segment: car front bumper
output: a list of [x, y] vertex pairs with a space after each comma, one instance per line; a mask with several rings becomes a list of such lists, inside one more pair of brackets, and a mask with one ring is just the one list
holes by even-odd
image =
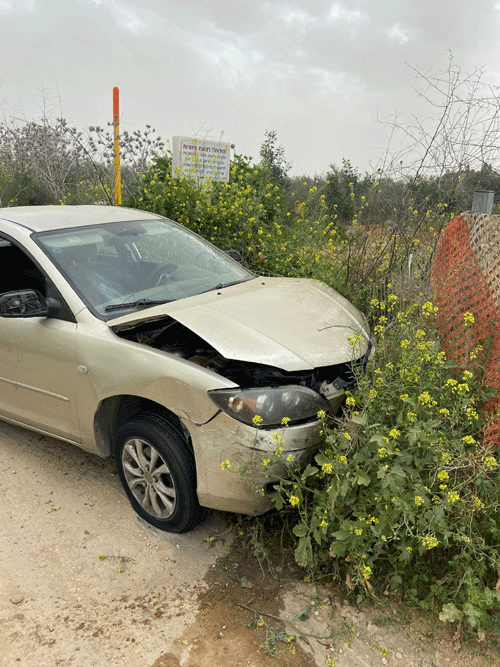
[[[271, 484], [289, 476], [290, 469], [294, 466], [302, 467], [308, 463], [323, 440], [321, 422], [317, 420], [309, 423], [272, 429], [257, 429], [239, 422], [221, 412], [206, 424], [199, 426], [189, 423], [184, 423], [191, 436], [198, 470], [197, 491], [200, 504], [215, 509], [253, 515], [264, 513], [272, 507], [271, 494]], [[275, 452], [279, 446], [282, 452], [278, 457]], [[263, 465], [264, 458], [272, 463]], [[277, 441], [276, 433], [281, 436]]]

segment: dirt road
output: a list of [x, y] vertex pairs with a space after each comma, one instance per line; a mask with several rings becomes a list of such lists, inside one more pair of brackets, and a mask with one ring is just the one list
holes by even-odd
[[[394, 611], [364, 611], [351, 607], [334, 595], [321, 593], [313, 586], [286, 583], [299, 576], [290, 553], [279, 555], [273, 576], [264, 573], [251, 555], [229, 550], [231, 539], [222, 516], [213, 516], [189, 535], [160, 534], [138, 521], [122, 489], [112, 461], [100, 459], [71, 446], [15, 427], [0, 423], [0, 665], [30, 667], [213, 667], [215, 662], [232, 667], [264, 667], [268, 665], [359, 667], [382, 665], [409, 667], [479, 666], [500, 664], [491, 650], [473, 643], [457, 652], [451, 636], [433, 635], [431, 630], [408, 622], [407, 629], [396, 623]], [[308, 634], [310, 645], [296, 639], [301, 634]], [[290, 624], [284, 626], [277, 617], [289, 619]]]
[[48, 665], [122, 666], [126, 664], [149, 667], [161, 653], [169, 650], [173, 641], [196, 616], [196, 600], [205, 575], [223, 549], [221, 542], [214, 549], [205, 540], [216, 527], [213, 518], [189, 535], [163, 535], [161, 539], [140, 526], [122, 489], [112, 461], [100, 459], [69, 445], [6, 425], [0, 425], [0, 531], [0, 665], [21, 664], [26, 667]]

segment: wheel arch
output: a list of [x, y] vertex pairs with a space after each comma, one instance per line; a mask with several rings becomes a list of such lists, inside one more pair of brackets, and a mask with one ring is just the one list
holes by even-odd
[[164, 418], [185, 442], [190, 451], [194, 454], [190, 435], [177, 415], [164, 406], [149, 399], [134, 395], [115, 395], [101, 401], [95, 414], [93, 424], [95, 443], [100, 454], [105, 457], [114, 456], [114, 436], [127, 421], [143, 413], [153, 413]]

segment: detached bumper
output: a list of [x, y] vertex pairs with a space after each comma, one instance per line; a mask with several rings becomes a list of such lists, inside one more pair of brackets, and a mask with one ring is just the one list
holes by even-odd
[[[252, 515], [264, 513], [272, 507], [270, 495], [265, 489], [268, 484], [287, 477], [290, 467], [296, 465], [303, 466], [308, 463], [323, 440], [320, 421], [300, 425], [268, 430], [257, 429], [241, 423], [220, 412], [213, 420], [201, 426], [184, 423], [192, 438], [198, 473], [198, 482], [197, 491], [200, 504], [210, 508]], [[283, 451], [280, 461], [267, 467], [262, 464], [263, 459], [271, 459], [277, 447], [277, 441], [272, 437], [276, 433], [282, 434], [283, 442], [279, 444]], [[230, 468], [225, 470], [220, 464], [229, 460]], [[285, 459], [292, 456], [294, 461]]]

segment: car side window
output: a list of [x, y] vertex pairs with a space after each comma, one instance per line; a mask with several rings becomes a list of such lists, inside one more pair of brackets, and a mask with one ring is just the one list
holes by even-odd
[[0, 275], [0, 294], [19, 290], [30, 289], [36, 290], [46, 298], [55, 298], [61, 303], [61, 309], [55, 318], [75, 322], [74, 317], [56, 287], [25, 251], [8, 239], [0, 236], [0, 264], [4, 269]]

